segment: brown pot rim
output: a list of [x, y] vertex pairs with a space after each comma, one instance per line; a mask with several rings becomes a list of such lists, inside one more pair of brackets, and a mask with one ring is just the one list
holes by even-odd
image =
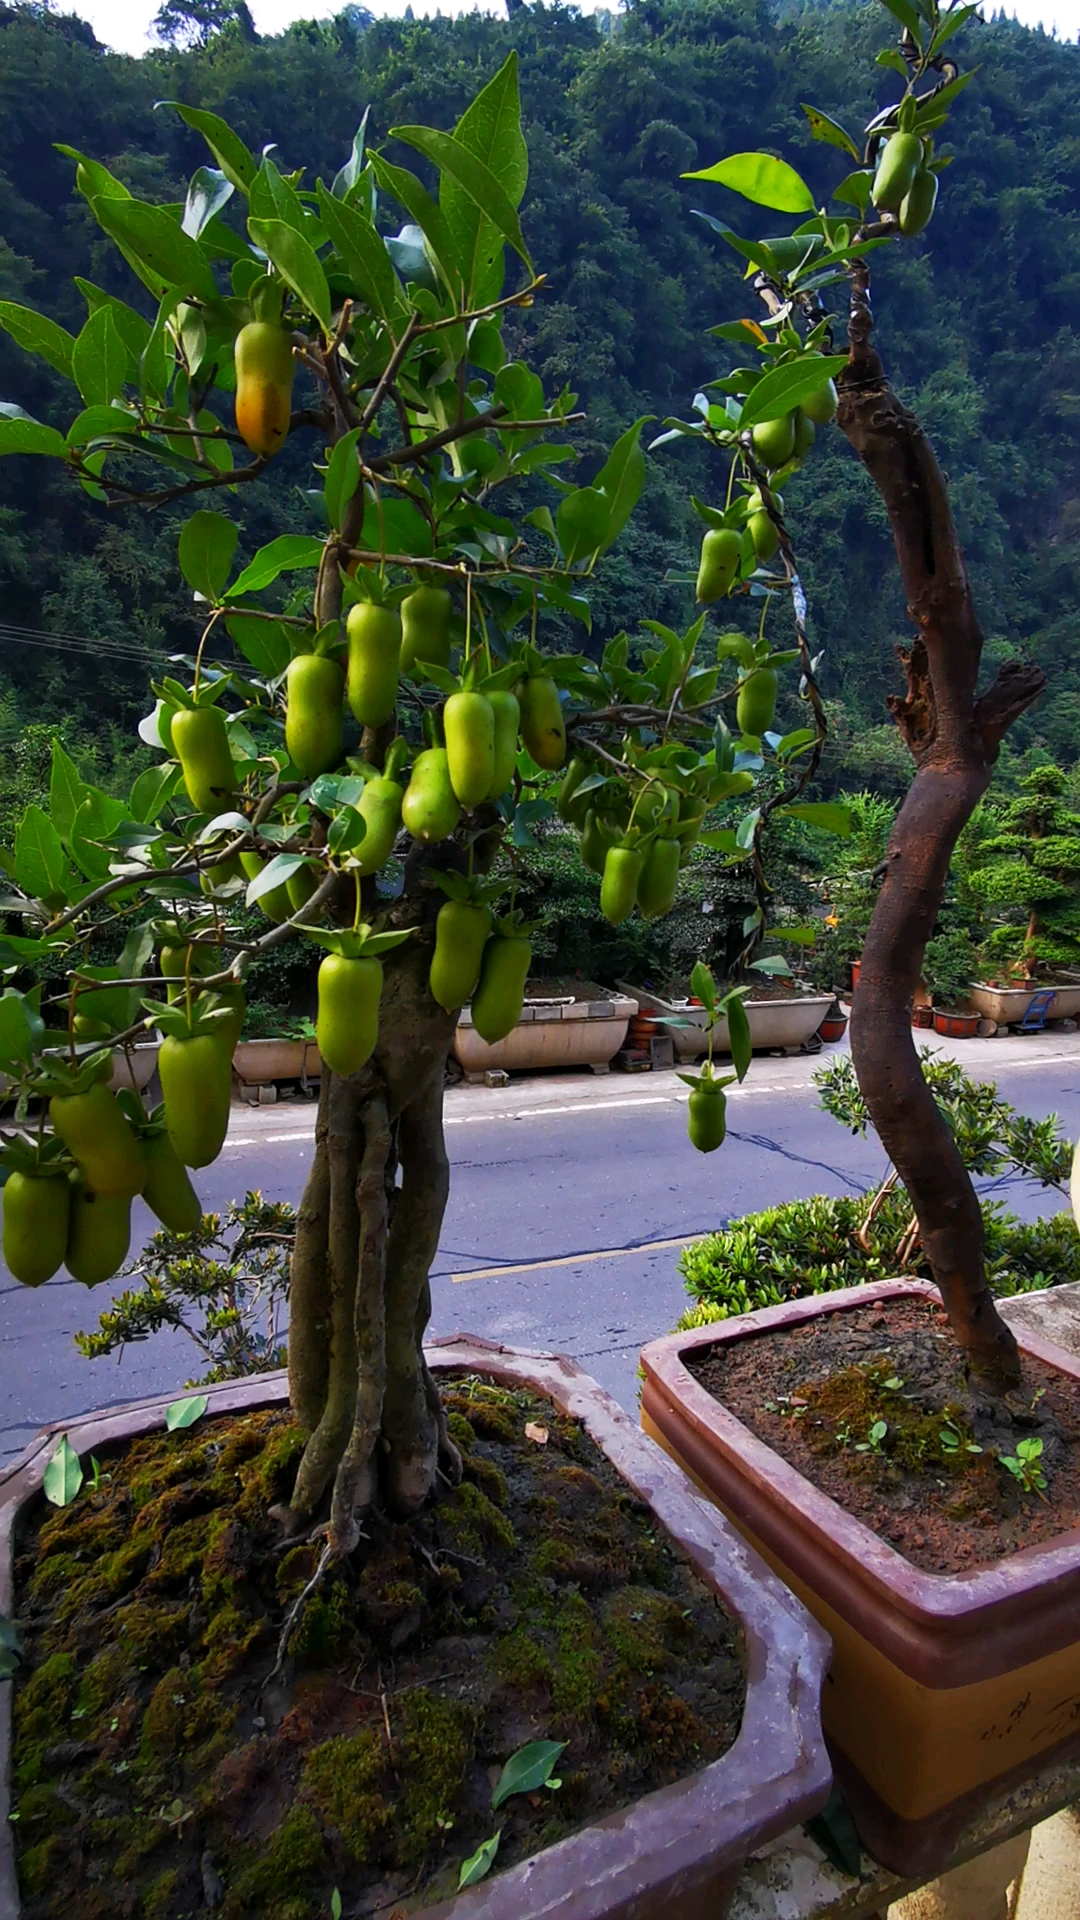
[[[582, 1423], [628, 1485], [649, 1505], [677, 1548], [722, 1599], [739, 1626], [746, 1654], [747, 1696], [741, 1728], [729, 1752], [697, 1773], [647, 1796], [496, 1877], [430, 1910], [432, 1920], [646, 1920], [677, 1920], [685, 1901], [729, 1882], [750, 1852], [818, 1810], [828, 1793], [832, 1773], [820, 1725], [820, 1693], [832, 1646], [813, 1619], [719, 1512], [694, 1496], [684, 1476], [596, 1382], [567, 1357], [507, 1348], [464, 1334], [435, 1342], [426, 1349], [432, 1371], [447, 1377], [478, 1371], [503, 1384], [532, 1388]], [[58, 1432], [67, 1432], [80, 1453], [159, 1429], [173, 1395], [158, 1397], [48, 1425], [0, 1476], [0, 1611], [11, 1613], [13, 1585], [12, 1538], [18, 1510], [38, 1492]], [[10, 1812], [10, 1687], [0, 1687], [0, 1915], [15, 1920], [20, 1913]], [[288, 1399], [287, 1374], [278, 1372], [205, 1389], [213, 1415], [279, 1405]]]
[[[1078, 1638], [1077, 1598], [1080, 1593], [1080, 1526], [968, 1574], [938, 1574], [915, 1568], [900, 1552], [809, 1481], [709, 1394], [685, 1367], [684, 1354], [800, 1324], [809, 1319], [899, 1297], [941, 1298], [929, 1281], [893, 1279], [788, 1302], [656, 1340], [642, 1350], [645, 1413], [702, 1476], [713, 1466], [717, 1485], [709, 1487], [767, 1547], [862, 1636], [922, 1684], [935, 1689], [954, 1688], [999, 1675], [1069, 1646]], [[1080, 1381], [1080, 1359], [1019, 1325], [1014, 1330], [1022, 1351]]]

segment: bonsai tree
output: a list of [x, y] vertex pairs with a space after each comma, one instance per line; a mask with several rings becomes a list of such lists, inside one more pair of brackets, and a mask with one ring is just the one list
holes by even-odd
[[[740, 515], [759, 557], [779, 556], [799, 623], [804, 601], [779, 489], [832, 414], [877, 487], [889, 518], [914, 635], [900, 655], [907, 691], [889, 698], [890, 711], [915, 764], [914, 777], [889, 838], [881, 883], [865, 939], [851, 1025], [853, 1057], [866, 1110], [913, 1204], [924, 1249], [959, 1341], [976, 1373], [1003, 1390], [1020, 1379], [1016, 1342], [996, 1312], [986, 1280], [980, 1207], [951, 1132], [924, 1078], [911, 1034], [909, 1006], [941, 902], [956, 840], [989, 785], [1002, 737], [1045, 685], [1042, 670], [1030, 662], [1007, 662], [983, 690], [978, 685], [983, 640], [942, 473], [922, 427], [891, 389], [874, 338], [870, 272], [875, 252], [917, 238], [935, 214], [940, 175], [950, 159], [936, 144], [958, 97], [975, 75], [956, 66], [954, 35], [968, 16], [965, 6], [886, 0], [904, 28], [898, 49], [884, 49], [877, 62], [900, 81], [898, 96], [873, 117], [859, 140], [816, 107], [804, 107], [812, 136], [840, 153], [845, 171], [820, 210], [808, 185], [788, 163], [767, 153], [739, 153], [686, 177], [721, 184], [758, 206], [797, 218], [791, 231], [763, 238], [743, 238], [710, 214], [703, 215], [745, 262], [760, 304], [757, 317], [728, 321], [713, 331], [735, 347], [742, 363], [705, 390], [694, 422], [668, 422], [669, 435], [702, 438], [725, 453], [744, 494], [705, 537], [710, 557], [723, 549], [737, 569], [746, 557], [737, 537]], [[846, 349], [834, 352], [834, 322], [825, 304], [832, 287], [846, 294]], [[759, 846], [764, 814], [745, 818], [735, 836], [749, 848]], [[821, 390], [806, 357], [820, 352], [836, 387]]]
[[997, 810], [973, 855], [967, 885], [982, 901], [994, 925], [986, 940], [986, 952], [994, 964], [1011, 973], [1033, 974], [1038, 969], [1080, 965], [1080, 816], [1065, 803], [1066, 777], [1058, 767], [1049, 765], [1036, 768], [1022, 778], [1019, 795]]
[[[459, 1008], [468, 999], [480, 1037], [495, 1043], [516, 1024], [530, 961], [529, 929], [514, 898], [516, 857], [552, 806], [540, 786], [562, 769], [558, 808], [575, 827], [611, 923], [666, 913], [710, 808], [755, 788], [768, 754], [794, 807], [821, 740], [814, 726], [764, 747], [779, 666], [810, 663], [805, 648], [708, 638], [704, 612], [684, 634], [656, 626], [632, 662], [625, 634], [592, 655], [543, 652], [546, 635], [589, 624], [589, 580], [628, 519], [644, 482], [639, 420], [585, 487], [556, 476], [573, 457], [574, 395], [545, 396], [539, 377], [509, 351], [542, 289], [518, 217], [527, 171], [513, 55], [449, 133], [411, 125], [393, 131], [438, 177], [438, 194], [358, 136], [330, 187], [256, 157], [218, 116], [180, 104], [175, 109], [211, 148], [180, 209], [143, 202], [95, 160], [74, 153], [77, 187], [134, 274], [134, 306], [82, 280], [90, 315], [77, 339], [30, 308], [0, 305], [0, 324], [72, 381], [83, 401], [66, 434], [13, 409], [0, 422], [0, 451], [52, 455], [103, 506], [189, 505], [177, 552], [202, 628], [139, 730], [161, 757], [120, 801], [87, 784], [57, 742], [48, 805], [26, 807], [7, 855], [0, 1058], [25, 1122], [33, 1096], [48, 1104], [5, 1144], [4, 1248], [16, 1279], [40, 1285], [61, 1267], [89, 1285], [111, 1278], [127, 1256], [131, 1196], [141, 1192], [171, 1233], [197, 1235], [201, 1210], [189, 1176], [219, 1153], [228, 1126], [231, 1054], [244, 1019], [243, 977], [253, 958], [301, 929], [320, 951], [317, 1034], [323, 1065], [313, 1161], [298, 1213], [289, 1283], [291, 1406], [309, 1436], [282, 1527], [307, 1529], [331, 1497], [327, 1555], [348, 1554], [374, 1499], [409, 1515], [461, 1467], [421, 1345], [449, 1176], [442, 1126], [443, 1074]], [[315, 494], [289, 494], [294, 525], [237, 565], [244, 501], [299, 444], [315, 463]], [[159, 1032], [163, 1112], [107, 1085], [112, 1057], [152, 1028]], [[703, 1151], [721, 1144], [725, 1079], [708, 1062], [692, 1084], [690, 1134]], [[719, 1000], [703, 968], [698, 989], [728, 1019], [737, 1073], [750, 1063], [739, 990]], [[724, 559], [698, 582], [702, 602], [757, 565], [747, 535], [734, 571]], [[800, 356], [801, 395], [822, 394], [832, 363], [813, 348]], [[234, 926], [241, 901], [271, 923], [254, 940]], [[406, 224], [384, 235], [385, 207], [397, 203]], [[718, 716], [736, 706], [740, 740]]]

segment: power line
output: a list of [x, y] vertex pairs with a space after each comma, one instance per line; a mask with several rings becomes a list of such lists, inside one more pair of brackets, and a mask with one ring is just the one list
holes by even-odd
[[169, 656], [163, 651], [105, 639], [94, 639], [66, 634], [53, 634], [0, 621], [0, 641], [9, 641], [15, 644], [145, 663], [155, 661], [167, 663]]

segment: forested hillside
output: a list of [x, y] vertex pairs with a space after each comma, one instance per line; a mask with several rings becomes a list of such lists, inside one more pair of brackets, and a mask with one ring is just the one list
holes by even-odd
[[[137, 193], [180, 202], [206, 148], [159, 100], [211, 107], [256, 144], [270, 128], [284, 166], [333, 179], [366, 105], [373, 142], [399, 122], [449, 126], [514, 45], [519, 49], [531, 176], [523, 217], [532, 252], [550, 284], [526, 324], [549, 392], [571, 385], [590, 415], [579, 441], [584, 479], [599, 447], [639, 413], [688, 415], [696, 389], [730, 365], [730, 351], [705, 330], [753, 301], [737, 262], [692, 210], [733, 218], [737, 204], [720, 188], [680, 181], [680, 172], [749, 146], [772, 145], [824, 191], [828, 151], [812, 143], [799, 102], [808, 99], [857, 130], [879, 103], [863, 82], [889, 32], [881, 8], [846, 4], [772, 7], [763, 0], [634, 0], [612, 30], [567, 8], [527, 5], [505, 20], [482, 17], [367, 25], [359, 12], [255, 42], [231, 26], [194, 51], [161, 51], [138, 61], [104, 52], [83, 23], [29, 6], [0, 6], [0, 297], [38, 306], [77, 333], [85, 318], [75, 273], [140, 306], [147, 297], [98, 232], [56, 141], [102, 160]], [[967, 58], [982, 68], [955, 110], [939, 211], [923, 240], [889, 252], [875, 280], [876, 336], [893, 380], [927, 425], [946, 467], [989, 641], [988, 655], [1027, 649], [1047, 667], [1050, 690], [1012, 737], [1011, 758], [1047, 750], [1071, 766], [1080, 729], [1080, 452], [1080, 337], [1075, 314], [1080, 292], [1080, 51], [1004, 21], [968, 28]], [[99, 508], [42, 460], [0, 464], [0, 738], [24, 722], [58, 719], [102, 739], [130, 718], [146, 673], [120, 649], [164, 652], [191, 639], [191, 611], [175, 565], [175, 518]], [[828, 783], [904, 782], [904, 758], [885, 721], [883, 695], [897, 683], [891, 650], [906, 628], [884, 511], [840, 434], [828, 433], [786, 493], [837, 739]], [[684, 445], [654, 454], [643, 506], [604, 569], [597, 634], [634, 626], [642, 614], [685, 619], [691, 596], [663, 576], [688, 567], [702, 530], [686, 507], [688, 484], [709, 499], [723, 483]], [[248, 550], [283, 528], [309, 525], [303, 465], [283, 451], [275, 488], [237, 502]], [[0, 333], [0, 398], [59, 421], [60, 381]], [[111, 643], [116, 652], [45, 649], [14, 637], [13, 626]], [[896, 91], [882, 71], [879, 101]]]

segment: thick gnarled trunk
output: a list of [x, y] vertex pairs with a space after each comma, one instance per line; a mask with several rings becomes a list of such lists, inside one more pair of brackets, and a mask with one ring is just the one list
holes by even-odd
[[981, 1211], [972, 1182], [923, 1076], [912, 1034], [909, 1006], [939, 909], [956, 840], [986, 790], [1004, 731], [1043, 688], [1042, 670], [1028, 663], [1007, 663], [983, 695], [976, 694], [982, 642], [943, 477], [924, 432], [888, 387], [879, 358], [872, 348], [868, 274], [856, 270], [849, 327], [850, 359], [840, 378], [839, 424], [872, 476], [888, 511], [916, 640], [901, 654], [908, 690], [889, 705], [915, 761], [916, 772], [887, 848], [884, 877], [864, 946], [850, 1024], [853, 1061], [872, 1121], [912, 1200], [925, 1250], [953, 1327], [975, 1371], [998, 1389], [1017, 1384], [1020, 1368], [1015, 1340], [997, 1313], [986, 1282]]
[[402, 1514], [418, 1510], [430, 1493], [440, 1470], [453, 1481], [460, 1467], [421, 1348], [430, 1312], [429, 1276], [449, 1189], [449, 1171], [443, 1136], [443, 1081], [455, 1021], [432, 1001], [427, 982], [431, 948], [421, 937], [388, 965], [381, 1009], [379, 1043], [367, 1067], [348, 1079], [324, 1073], [320, 1096], [315, 1152], [299, 1214], [291, 1280], [289, 1361], [291, 1405], [310, 1433], [285, 1522], [293, 1530], [310, 1524], [331, 1488], [330, 1535], [338, 1550], [350, 1551], [363, 1513], [377, 1498]]

